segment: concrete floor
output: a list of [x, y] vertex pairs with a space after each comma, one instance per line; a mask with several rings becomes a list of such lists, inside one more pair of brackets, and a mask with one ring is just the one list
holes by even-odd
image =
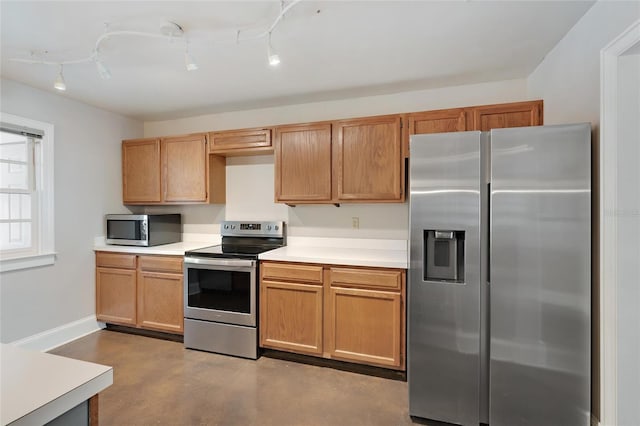
[[51, 353], [112, 366], [114, 367], [114, 384], [99, 395], [99, 418], [101, 426], [116, 425], [347, 425], [409, 425], [407, 383], [398, 381], [264, 357], [255, 361], [185, 349], [181, 343], [110, 331], [102, 330], [55, 349]]

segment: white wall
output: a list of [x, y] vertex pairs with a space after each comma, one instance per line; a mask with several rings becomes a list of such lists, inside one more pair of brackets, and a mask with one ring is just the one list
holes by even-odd
[[579, 122], [591, 122], [595, 127], [599, 123], [600, 115], [600, 50], [640, 17], [640, 1], [601, 1], [596, 3], [553, 49], [548, 54], [527, 80], [527, 93], [529, 97], [544, 99], [544, 124], [552, 124]]
[[[592, 378], [593, 382], [592, 403], [592, 411], [596, 417], [600, 416], [599, 350], [599, 284], [596, 279], [599, 275], [599, 241], [598, 190], [599, 172], [598, 168], [600, 108], [600, 50], [640, 18], [640, 1], [598, 1], [548, 54], [527, 80], [527, 93], [529, 97], [544, 99], [544, 124], [554, 124], [574, 122], [591, 122], [593, 129], [593, 190], [592, 197], [594, 201], [593, 216], [592, 248], [594, 253], [592, 272], [594, 281], [592, 311], [593, 318], [592, 327]], [[619, 414], [626, 410], [637, 410], [637, 401], [640, 401], [640, 391], [636, 369], [635, 386], [624, 380], [618, 394], [626, 396], [619, 399]], [[638, 341], [638, 329], [636, 321], [636, 328], [619, 330], [618, 342]], [[634, 176], [627, 171], [624, 176], [619, 177], [619, 181], [624, 180], [633, 181]], [[638, 301], [637, 294], [628, 293], [622, 296]], [[619, 370], [620, 377], [634, 372], [626, 370]], [[620, 424], [640, 424], [640, 418], [633, 422]], [[628, 406], [627, 401], [636, 401]], [[636, 190], [638, 180], [635, 176]]]
[[[294, 208], [274, 203], [274, 182], [273, 155], [227, 158], [227, 201], [225, 206], [186, 206], [178, 208], [153, 208], [146, 211], [178, 211], [182, 213], [186, 232], [215, 233], [220, 228], [212, 222], [221, 218], [232, 219], [262, 219], [285, 220], [289, 226], [289, 236], [308, 236], [401, 239], [408, 239], [408, 204], [342, 204], [340, 208], [329, 205], [308, 206], [300, 205]], [[149, 137], [215, 130], [222, 130], [305, 122], [476, 105], [528, 100], [525, 80], [504, 81], [358, 98], [207, 115], [175, 120], [145, 123], [145, 136]], [[356, 230], [352, 228], [352, 217], [359, 217], [360, 228]], [[205, 220], [213, 220], [208, 225]]]
[[0, 278], [0, 342], [12, 342], [95, 314], [95, 291], [93, 245], [94, 237], [104, 234], [104, 213], [109, 212], [128, 212], [121, 204], [121, 185], [120, 152], [122, 138], [142, 137], [143, 129], [142, 123], [74, 101], [62, 96], [35, 89], [3, 78], [1, 82], [1, 108], [3, 112], [53, 124], [55, 136], [54, 147], [55, 240], [56, 262], [51, 266], [1, 273]]
[[618, 208], [616, 215], [618, 219], [617, 245], [618, 297], [617, 303], [618, 313], [618, 420], [620, 425], [640, 425], [640, 340], [640, 190], [638, 186], [640, 182], [640, 88], [640, 54], [621, 56], [618, 62], [619, 90], [618, 166], [617, 173], [618, 192], [617, 196]]

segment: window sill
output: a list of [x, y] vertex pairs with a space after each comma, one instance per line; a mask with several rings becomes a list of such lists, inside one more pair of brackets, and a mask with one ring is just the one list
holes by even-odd
[[55, 263], [56, 253], [52, 252], [50, 253], [45, 253], [12, 258], [4, 258], [0, 259], [0, 273], [3, 272], [34, 268], [42, 266], [51, 265]]

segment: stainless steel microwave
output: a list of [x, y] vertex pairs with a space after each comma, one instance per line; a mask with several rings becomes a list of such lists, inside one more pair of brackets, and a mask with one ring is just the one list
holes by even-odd
[[117, 214], [109, 214], [104, 217], [106, 217], [107, 244], [135, 246], [153, 246], [173, 243], [181, 241], [181, 214], [147, 214], [139, 215]]

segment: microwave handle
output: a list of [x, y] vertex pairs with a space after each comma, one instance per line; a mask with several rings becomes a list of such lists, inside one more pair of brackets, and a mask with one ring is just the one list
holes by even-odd
[[141, 225], [141, 240], [145, 241], [147, 240], [147, 236], [148, 226], [147, 220], [146, 218], [142, 220]]

